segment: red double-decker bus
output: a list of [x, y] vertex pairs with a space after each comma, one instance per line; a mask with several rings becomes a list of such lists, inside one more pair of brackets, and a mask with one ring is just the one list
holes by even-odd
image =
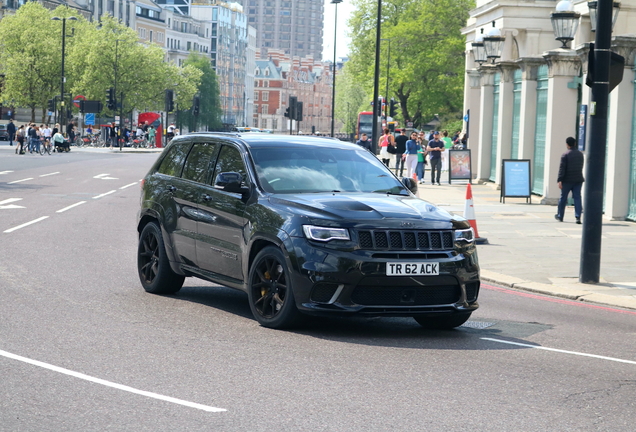
[[359, 112], [358, 117], [356, 133], [356, 139], [360, 139], [362, 133], [366, 133], [369, 139], [372, 139], [373, 123], [373, 112], [369, 111]]

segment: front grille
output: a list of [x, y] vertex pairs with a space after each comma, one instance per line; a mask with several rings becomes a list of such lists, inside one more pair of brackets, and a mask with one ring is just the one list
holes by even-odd
[[475, 301], [476, 301], [480, 285], [480, 284], [481, 283], [477, 282], [466, 283], [466, 295], [467, 301], [471, 303]]
[[315, 285], [312, 290], [310, 298], [313, 302], [322, 303], [328, 303], [331, 299], [336, 291], [338, 287], [338, 285], [334, 283], [326, 283], [322, 282]]
[[436, 230], [418, 231], [396, 230], [360, 230], [358, 233], [358, 244], [361, 249], [370, 250], [378, 250], [382, 249], [397, 250], [449, 250], [453, 249], [453, 232], [450, 230]]
[[402, 286], [377, 286], [359, 285], [354, 290], [351, 296], [351, 300], [356, 304], [366, 306], [424, 306], [443, 305], [456, 303], [461, 298], [461, 290], [459, 285], [417, 286], [412, 286], [408, 287]]

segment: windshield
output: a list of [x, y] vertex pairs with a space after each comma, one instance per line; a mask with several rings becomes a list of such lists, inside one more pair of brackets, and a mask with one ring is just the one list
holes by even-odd
[[373, 127], [373, 123], [372, 121], [373, 115], [371, 114], [360, 114], [359, 117], [359, 134], [366, 133], [370, 135], [372, 132]]
[[251, 152], [262, 187], [269, 193], [308, 193], [331, 192], [370, 192], [408, 195], [407, 190], [374, 155], [363, 149], [339, 149], [308, 146], [296, 147], [264, 147], [252, 148]]

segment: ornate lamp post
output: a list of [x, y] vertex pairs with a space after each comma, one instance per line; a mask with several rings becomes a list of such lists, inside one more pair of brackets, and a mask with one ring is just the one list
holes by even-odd
[[471, 44], [474, 61], [480, 65], [487, 61], [487, 57], [483, 41], [484, 36], [483, 35], [483, 27], [480, 33], [476, 36], [473, 43]]
[[495, 27], [495, 21], [492, 22], [492, 27], [487, 34], [483, 39], [483, 43], [487, 58], [491, 60], [494, 65], [496, 59], [500, 58], [502, 53], [503, 47], [505, 41], [505, 37], [501, 35], [500, 30]]
[[579, 25], [580, 13], [574, 12], [572, 3], [568, 0], [561, 0], [556, 7], [556, 11], [551, 14], [551, 20], [556, 40], [559, 40], [562, 44], [562, 48], [568, 48], [568, 43], [573, 40]]
[[[594, 0], [587, 3], [590, 15], [591, 31], [594, 32], [596, 31], [597, 19], [598, 1]], [[612, 22], [611, 27], [613, 29], [617, 19], [621, 4], [622, 3], [614, 1], [613, 4]]]

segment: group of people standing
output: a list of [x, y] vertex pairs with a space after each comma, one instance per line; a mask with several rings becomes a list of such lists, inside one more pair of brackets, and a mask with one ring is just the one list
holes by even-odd
[[[415, 174], [420, 184], [424, 183], [425, 165], [430, 162], [431, 170], [431, 183], [440, 185], [441, 170], [448, 170], [448, 163], [446, 150], [452, 148], [454, 144], [447, 131], [431, 131], [428, 135], [424, 131], [412, 132], [408, 138], [404, 128], [396, 138], [386, 127], [378, 141], [381, 161], [389, 168], [391, 160], [395, 156], [395, 167], [396, 175], [403, 176], [405, 168], [410, 179]], [[362, 134], [361, 138], [356, 144], [371, 150], [371, 143], [366, 134]], [[456, 133], [456, 140], [460, 140], [460, 134]]]
[[7, 131], [9, 135], [10, 145], [13, 145], [14, 138], [17, 142], [15, 153], [17, 154], [34, 153], [32, 152], [40, 153], [40, 145], [48, 146], [53, 145], [63, 146], [64, 138], [60, 131], [60, 125], [56, 124], [52, 129], [47, 125], [42, 124], [38, 126], [34, 123], [30, 123], [20, 126], [16, 129], [15, 125], [12, 118], [7, 126]]

